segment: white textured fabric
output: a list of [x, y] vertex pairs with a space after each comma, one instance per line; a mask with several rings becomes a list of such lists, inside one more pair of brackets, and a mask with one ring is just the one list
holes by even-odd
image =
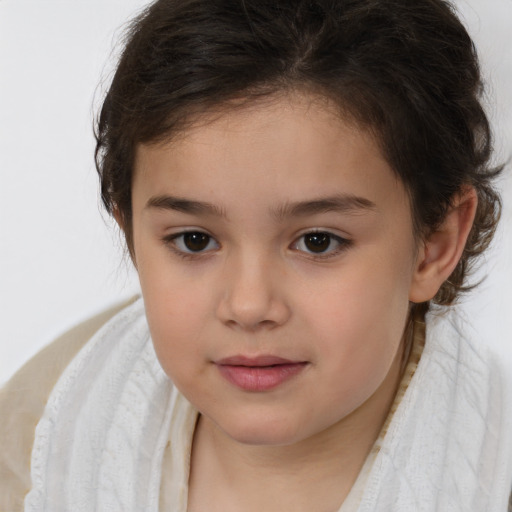
[[465, 333], [467, 324], [456, 310], [444, 316], [428, 315], [425, 347], [416, 372], [393, 418], [381, 448], [370, 473], [358, 512], [390, 511], [439, 512], [506, 512], [512, 477], [510, 396], [500, 366], [483, 346], [474, 344]]
[[[52, 393], [44, 414], [37, 428], [32, 458], [32, 489], [25, 499], [25, 512], [157, 512], [160, 491], [162, 458], [170, 435], [173, 472], [170, 488], [176, 495], [172, 512], [185, 511], [190, 445], [195, 417], [191, 406], [172, 386], [157, 361], [148, 332], [142, 301], [138, 301], [111, 320], [82, 350], [63, 374]], [[366, 481], [359, 505], [358, 512], [463, 512], [506, 512], [512, 477], [510, 406], [498, 366], [483, 348], [472, 343], [461, 333], [460, 322], [453, 314], [443, 319], [430, 315], [427, 321], [427, 340], [418, 368], [392, 420]], [[180, 446], [172, 446], [173, 439], [179, 440]]]
[[50, 396], [46, 409], [37, 427], [31, 463], [32, 488], [25, 500], [25, 510], [36, 512], [79, 512], [108, 511], [125, 512], [158, 511], [162, 457], [169, 435], [169, 425], [176, 397], [170, 382], [158, 363], [148, 331], [141, 299], [108, 322], [79, 353], [63, 374]]

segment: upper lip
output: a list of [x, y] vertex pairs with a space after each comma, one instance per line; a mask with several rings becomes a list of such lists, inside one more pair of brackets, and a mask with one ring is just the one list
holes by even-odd
[[235, 356], [228, 357], [215, 361], [216, 365], [231, 366], [263, 367], [276, 365], [299, 364], [306, 362], [304, 361], [297, 361], [271, 355], [249, 356], [237, 355]]

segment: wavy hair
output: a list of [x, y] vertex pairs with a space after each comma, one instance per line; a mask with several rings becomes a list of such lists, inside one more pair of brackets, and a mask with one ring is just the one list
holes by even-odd
[[95, 126], [97, 170], [100, 176], [102, 200], [108, 212], [117, 211], [122, 218], [127, 245], [133, 255], [131, 188], [136, 145], [171, 139], [205, 113], [224, 109], [291, 90], [306, 90], [326, 97], [340, 107], [340, 112], [374, 133], [389, 164], [405, 186], [411, 200], [414, 229], [418, 237], [426, 237], [441, 224], [456, 195], [467, 185], [476, 188], [479, 208], [462, 257], [449, 279], [444, 283], [432, 302], [443, 305], [452, 304], [461, 293], [473, 287], [465, 281], [475, 260], [490, 245], [500, 214], [501, 202], [492, 182], [502, 169], [489, 165], [492, 144], [489, 123], [481, 104], [482, 84], [475, 46], [450, 3], [440, 0], [157, 0], [128, 26], [124, 49]]

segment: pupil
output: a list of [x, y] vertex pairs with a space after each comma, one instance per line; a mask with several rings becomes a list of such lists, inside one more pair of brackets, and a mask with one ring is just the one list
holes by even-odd
[[203, 250], [206, 248], [209, 242], [209, 236], [203, 233], [197, 232], [193, 232], [184, 234], [184, 243], [187, 248], [191, 251], [195, 251], [195, 252]]
[[330, 242], [330, 235], [323, 233], [312, 233], [305, 236], [305, 244], [309, 251], [318, 253], [323, 252], [329, 248]]

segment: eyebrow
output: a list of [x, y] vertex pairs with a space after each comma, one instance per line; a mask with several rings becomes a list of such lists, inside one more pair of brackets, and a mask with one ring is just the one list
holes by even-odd
[[[357, 214], [377, 210], [376, 204], [368, 199], [348, 194], [331, 196], [318, 198], [311, 200], [286, 203], [272, 210], [272, 214], [278, 221], [288, 217], [313, 215], [322, 213], [333, 212], [349, 214]], [[151, 197], [147, 202], [145, 208], [154, 209], [171, 210], [194, 215], [211, 215], [226, 218], [227, 216], [224, 210], [213, 204], [208, 202], [198, 201], [167, 195]]]
[[279, 220], [287, 217], [302, 216], [331, 212], [350, 214], [358, 214], [377, 210], [376, 204], [368, 199], [349, 194], [344, 194], [327, 197], [324, 197], [307, 201], [302, 201], [290, 203], [286, 203], [273, 211], [273, 215]]
[[225, 211], [213, 204], [206, 202], [198, 201], [177, 197], [166, 195], [151, 197], [147, 202], [145, 208], [152, 209], [171, 210], [189, 214], [201, 215], [211, 215], [219, 217], [226, 217]]

